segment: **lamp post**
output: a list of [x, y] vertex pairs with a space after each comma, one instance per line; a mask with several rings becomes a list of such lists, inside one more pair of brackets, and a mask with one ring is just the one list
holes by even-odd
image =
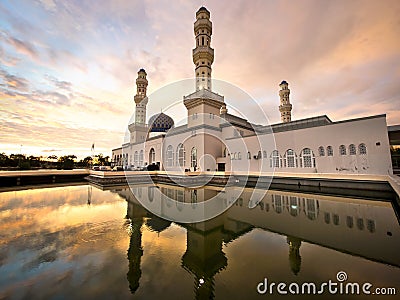
[[23, 146], [21, 143], [20, 147], [19, 162], [19, 169], [21, 169], [21, 164], [22, 150], [22, 146]]

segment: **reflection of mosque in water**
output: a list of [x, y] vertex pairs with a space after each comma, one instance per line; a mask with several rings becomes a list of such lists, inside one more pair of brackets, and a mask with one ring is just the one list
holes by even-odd
[[[217, 217], [205, 222], [190, 224], [178, 224], [187, 228], [187, 249], [182, 258], [182, 266], [194, 276], [196, 294], [197, 298], [212, 298], [214, 291], [214, 276], [228, 265], [227, 259], [222, 250], [222, 245], [230, 242], [255, 228], [260, 228], [287, 236], [289, 267], [296, 276], [301, 270], [301, 261], [300, 248], [303, 241], [309, 242], [354, 255], [400, 267], [400, 260], [394, 236], [400, 233], [398, 223], [390, 203], [385, 202], [350, 199], [319, 195], [300, 194], [269, 190], [252, 210], [248, 208], [254, 189], [245, 189], [229, 209]], [[148, 227], [155, 231], [160, 232], [169, 226], [171, 222], [156, 216], [144, 209], [140, 203], [155, 202], [163, 198], [165, 206], [182, 212], [182, 203], [190, 203], [194, 208], [197, 203], [211, 198], [222, 192], [216, 187], [197, 189], [188, 189], [173, 187], [166, 185], [133, 187], [136, 198], [129, 189], [123, 189], [116, 192], [128, 201], [127, 217], [132, 220], [132, 231], [130, 247], [128, 251], [129, 265], [128, 279], [132, 293], [138, 288], [141, 274], [140, 261], [143, 251], [141, 243], [141, 227], [145, 220]], [[225, 189], [223, 194], [227, 204], [231, 195], [230, 189]], [[374, 243], [370, 243], [373, 234]]]

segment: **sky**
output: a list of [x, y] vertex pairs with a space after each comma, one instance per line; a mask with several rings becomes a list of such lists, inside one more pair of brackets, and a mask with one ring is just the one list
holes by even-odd
[[[0, 1], [0, 152], [47, 156], [73, 154], [83, 157], [91, 154], [91, 145], [95, 143], [95, 153], [111, 154], [111, 150], [122, 144], [127, 125], [134, 111], [135, 82], [139, 68], [146, 68], [149, 83], [148, 90], [149, 95], [170, 84], [194, 76], [194, 66], [191, 54], [195, 44], [193, 26], [196, 11], [203, 5], [210, 11], [213, 30], [211, 45], [215, 52], [212, 77], [230, 83], [248, 93], [266, 113], [270, 123], [279, 123], [279, 84], [283, 79], [290, 83], [293, 120], [325, 114], [335, 121], [385, 113], [388, 125], [400, 124], [400, 0], [358, 0], [240, 1], [207, 1], [121, 0], [107, 1], [93, 0], [59, 1], [55, 0], [9, 1]], [[149, 101], [147, 118], [163, 109], [163, 101]], [[171, 117], [182, 120], [185, 112], [183, 104], [178, 101], [181, 108]]]

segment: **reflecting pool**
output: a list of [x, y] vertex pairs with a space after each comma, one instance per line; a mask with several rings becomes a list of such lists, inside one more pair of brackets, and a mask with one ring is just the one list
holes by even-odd
[[[315, 283], [318, 292], [320, 285], [331, 280], [339, 285], [338, 272], [345, 272], [347, 277], [341, 283], [372, 283], [371, 294], [378, 288], [394, 288], [400, 294], [400, 225], [391, 203], [377, 199], [360, 199], [269, 190], [257, 204], [249, 202], [254, 189], [245, 189], [231, 207], [222, 214], [206, 222], [190, 224], [178, 224], [159, 217], [165, 214], [178, 214], [183, 211], [181, 203], [192, 203], [192, 209], [196, 209], [196, 203], [217, 193], [224, 194], [217, 186], [203, 189], [186, 189], [165, 185], [157, 185], [157, 190], [174, 201], [161, 201], [149, 186], [136, 186], [135, 197], [128, 188], [122, 186], [104, 190], [88, 185], [78, 185], [13, 191], [0, 193], [0, 299], [123, 299], [127, 298], [148, 299], [237, 299], [269, 298], [276, 299], [291, 297], [308, 299], [310, 295], [281, 295], [275, 287], [271, 293], [259, 294], [256, 287], [266, 279], [270, 287], [271, 283], [286, 283], [286, 292], [291, 283]], [[367, 295], [332, 295], [326, 288], [322, 294], [323, 298], [344, 298], [365, 299]], [[144, 208], [153, 205], [159, 201], [157, 216]], [[396, 296], [371, 295], [372, 299], [395, 299]], [[224, 201], [229, 204], [230, 194], [226, 192]]]

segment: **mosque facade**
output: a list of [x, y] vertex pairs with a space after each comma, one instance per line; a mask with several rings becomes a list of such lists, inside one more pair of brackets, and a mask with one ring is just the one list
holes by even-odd
[[334, 122], [326, 115], [292, 121], [289, 83], [281, 81], [279, 93], [280, 102], [278, 107], [281, 117], [281, 123], [270, 125], [258, 125], [228, 112], [225, 97], [212, 90], [212, 65], [214, 61], [214, 50], [211, 46], [212, 24], [209, 11], [202, 6], [196, 13], [196, 20], [194, 24], [194, 30], [196, 45], [192, 54], [195, 67], [195, 88], [193, 93], [183, 97], [183, 103], [187, 111], [187, 125], [175, 126], [173, 119], [163, 112], [150, 117], [146, 125], [146, 107], [148, 103], [147, 90], [148, 83], [146, 70], [140, 69], [136, 80], [137, 90], [134, 100], [136, 105], [135, 120], [129, 127], [129, 141], [112, 151], [112, 163], [127, 169], [137, 169], [149, 165], [157, 166], [157, 169], [174, 172], [248, 172], [269, 173], [273, 172], [302, 173], [371, 174], [387, 175], [393, 173], [390, 154], [390, 148], [385, 114]]

